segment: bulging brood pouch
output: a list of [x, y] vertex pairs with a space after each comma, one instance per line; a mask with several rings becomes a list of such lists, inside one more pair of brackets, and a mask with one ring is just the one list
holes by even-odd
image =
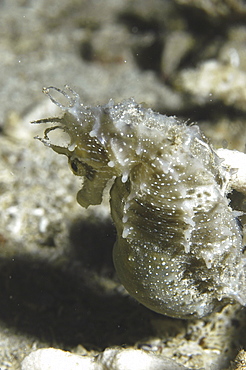
[[[236, 301], [246, 306], [246, 285], [245, 266], [246, 262], [243, 250], [241, 230], [235, 213], [230, 207], [226, 195], [230, 190], [228, 184], [229, 172], [215, 153], [196, 125], [187, 125], [178, 121], [175, 117], [170, 117], [156, 113], [139, 105], [132, 98], [115, 105], [113, 101], [103, 106], [89, 107], [82, 104], [78, 95], [69, 88], [65, 92], [50, 86], [43, 91], [65, 112], [62, 118], [45, 119], [36, 122], [50, 122], [55, 125], [46, 129], [43, 139], [39, 139], [58, 153], [66, 155], [74, 174], [85, 177], [82, 188], [78, 193], [77, 200], [84, 207], [101, 203], [103, 191], [109, 179], [115, 178], [110, 193], [111, 214], [117, 230], [117, 240], [114, 247], [114, 263], [120, 280], [130, 294], [145, 306], [159, 313], [179, 318], [202, 317], [224, 303]], [[62, 128], [69, 136], [71, 141], [67, 147], [56, 145], [49, 141], [49, 131]], [[68, 98], [68, 106], [61, 105], [50, 93], [54, 90]]]

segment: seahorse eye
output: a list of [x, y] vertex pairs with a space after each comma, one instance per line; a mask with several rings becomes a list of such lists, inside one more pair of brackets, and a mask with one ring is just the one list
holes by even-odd
[[69, 160], [70, 166], [74, 174], [78, 176], [86, 176], [87, 174], [87, 168], [85, 167], [89, 166], [85, 163], [81, 161], [77, 158], [73, 158], [73, 159], [70, 158]]
[[85, 176], [88, 180], [92, 181], [94, 178], [95, 173], [96, 171], [91, 166], [84, 162], [79, 160], [78, 158], [73, 158], [75, 159], [70, 160], [70, 165], [72, 170], [75, 175], [80, 176]]
[[78, 171], [77, 160], [73, 160], [72, 162], [71, 160], [71, 167], [74, 173], [77, 173]]

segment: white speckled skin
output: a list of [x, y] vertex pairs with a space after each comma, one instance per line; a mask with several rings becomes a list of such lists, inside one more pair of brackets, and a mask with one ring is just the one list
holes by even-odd
[[106, 106], [86, 107], [81, 104], [78, 95], [72, 91], [72, 98], [64, 92], [56, 89], [69, 99], [70, 106], [64, 107], [51, 97], [50, 88], [45, 90], [52, 100], [66, 112], [61, 119], [53, 118], [44, 121], [59, 123], [58, 127], [68, 133], [72, 143], [67, 147], [58, 146], [49, 142], [48, 134], [53, 128], [48, 128], [42, 141], [58, 153], [67, 155], [74, 173], [84, 177], [83, 187], [78, 194], [77, 200], [84, 207], [101, 203], [103, 191], [109, 179], [116, 177], [111, 190], [111, 212], [117, 231], [117, 241], [114, 248], [114, 261], [117, 272], [122, 283], [131, 295], [143, 304], [156, 312], [179, 318], [201, 317], [211, 312], [215, 307], [234, 300], [246, 306], [246, 290], [245, 261], [240, 227], [226, 197], [228, 190], [228, 174], [197, 126], [188, 126], [179, 122], [176, 118], [158, 114], [137, 104], [131, 99], [116, 105], [111, 100]]

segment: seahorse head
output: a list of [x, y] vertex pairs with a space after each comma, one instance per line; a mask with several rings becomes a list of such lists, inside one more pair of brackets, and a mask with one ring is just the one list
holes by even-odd
[[[113, 163], [110, 158], [105, 141], [104, 135], [101, 128], [107, 124], [108, 117], [107, 110], [111, 103], [106, 106], [88, 107], [82, 104], [78, 95], [74, 91], [67, 87], [71, 93], [69, 96], [66, 92], [54, 87], [43, 88], [44, 93], [48, 95], [51, 100], [65, 112], [61, 118], [57, 117], [37, 121], [34, 123], [44, 123], [48, 122], [55, 125], [47, 128], [44, 133], [44, 138], [36, 137], [46, 145], [50, 147], [57, 153], [66, 155], [72, 171], [76, 175], [83, 177], [83, 186], [77, 195], [77, 200], [80, 205], [86, 208], [90, 205], [100, 204], [102, 200], [103, 191], [108, 181], [116, 174]], [[69, 142], [64, 145], [58, 145], [52, 142], [49, 136], [49, 132], [60, 129], [69, 135]], [[51, 95], [51, 91], [59, 93], [69, 101], [69, 105], [63, 105]]]

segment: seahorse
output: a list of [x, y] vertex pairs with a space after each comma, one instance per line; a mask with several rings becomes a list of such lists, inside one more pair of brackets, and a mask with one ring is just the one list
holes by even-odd
[[[147, 307], [159, 313], [178, 318], [203, 317], [226, 303], [236, 301], [246, 306], [246, 283], [245, 268], [246, 260], [243, 251], [242, 234], [235, 211], [231, 209], [227, 195], [231, 188], [228, 184], [229, 172], [197, 125], [188, 125], [172, 116], [171, 117], [154, 112], [130, 99], [117, 104], [111, 99], [107, 104], [93, 107], [83, 105], [78, 94], [68, 87], [63, 91], [54, 87], [50, 87], [43, 90], [64, 112], [64, 116], [40, 120], [35, 123], [51, 122], [53, 126], [47, 128], [44, 133], [44, 138], [37, 138], [58, 153], [66, 156], [74, 174], [83, 177], [84, 181], [82, 187], [77, 196], [78, 203], [85, 208], [101, 203], [104, 189], [110, 179], [114, 179], [110, 192], [111, 213], [117, 232], [117, 239], [113, 252], [114, 264], [120, 280], [130, 294]], [[67, 146], [60, 146], [50, 142], [49, 131], [60, 129], [69, 134], [70, 142]], [[55, 90], [68, 100], [68, 105], [63, 105], [51, 95]]]

